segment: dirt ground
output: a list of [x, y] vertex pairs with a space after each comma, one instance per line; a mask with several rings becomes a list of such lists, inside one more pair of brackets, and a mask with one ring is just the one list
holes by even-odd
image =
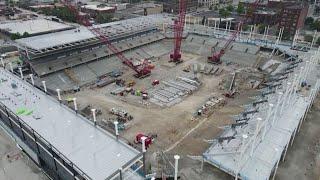
[[284, 162], [280, 163], [278, 171], [276, 175], [276, 179], [283, 180], [290, 180], [294, 179], [305, 180], [320, 180], [320, 97], [318, 97], [313, 107], [309, 113], [299, 132], [296, 137], [292, 146], [288, 150], [287, 155]]
[[[81, 89], [81, 91], [75, 94], [68, 94], [64, 97], [76, 97], [79, 105], [80, 109], [88, 105], [92, 105], [93, 107], [102, 111], [102, 115], [97, 117], [98, 121], [104, 119], [110, 118], [109, 110], [114, 107], [124, 109], [134, 118], [129, 129], [124, 130], [120, 135], [132, 142], [138, 132], [157, 134], [158, 137], [150, 150], [152, 152], [157, 151], [174, 150], [182, 154], [198, 154], [202, 153], [207, 144], [203, 142], [203, 138], [214, 138], [222, 129], [218, 127], [229, 124], [230, 115], [235, 115], [242, 110], [241, 105], [246, 103], [251, 92], [249, 90], [248, 95], [240, 96], [232, 100], [227, 100], [227, 106], [217, 109], [213, 115], [208, 118], [202, 118], [198, 120], [193, 120], [193, 115], [196, 111], [208, 98], [213, 96], [218, 97], [222, 97], [223, 91], [219, 89], [219, 84], [222, 78], [230, 73], [226, 71], [219, 76], [199, 74], [198, 76], [202, 83], [198, 90], [188, 96], [183, 98], [183, 101], [173, 106], [164, 108], [150, 103], [146, 106], [141, 104], [142, 100], [141, 97], [130, 95], [123, 97], [111, 95], [110, 92], [113, 85], [109, 85], [103, 88], [91, 89], [87, 87]], [[193, 72], [187, 73], [181, 71], [185, 66], [194, 63], [203, 63], [203, 58], [196, 55], [188, 54], [184, 55], [184, 63], [176, 65], [170, 64], [165, 58], [169, 57], [167, 54], [160, 57], [160, 61], [156, 62], [157, 69], [153, 72], [151, 76], [142, 80], [136, 80], [137, 84], [133, 88], [140, 89], [146, 89], [149, 91], [153, 89], [151, 83], [153, 79], [157, 79], [161, 81], [164, 80], [173, 79], [178, 76], [192, 76]], [[133, 79], [131, 70], [124, 74], [121, 78], [127, 80]], [[171, 146], [180, 140], [182, 145], [178, 144], [177, 149]], [[194, 142], [198, 145], [185, 143], [184, 140]], [[186, 139], [182, 138], [189, 133], [191, 134]], [[223, 67], [226, 69], [231, 67]], [[199, 130], [193, 131], [199, 128]]]
[[[252, 100], [249, 98], [257, 94], [256, 90], [241, 91], [234, 99], [227, 99], [222, 95], [226, 90], [221, 90], [221, 86], [219, 83], [233, 72], [236, 67], [223, 65], [219, 65], [225, 70], [222, 74], [217, 76], [213, 75], [206, 75], [198, 73], [198, 77], [202, 84], [197, 90], [187, 97], [183, 97], [183, 101], [170, 107], [161, 107], [150, 103], [146, 106], [141, 103], [142, 101], [141, 97], [130, 95], [123, 97], [113, 95], [109, 93], [114, 88], [112, 84], [102, 88], [97, 88], [83, 87], [81, 91], [74, 94], [66, 94], [63, 98], [76, 97], [80, 110], [90, 104], [94, 108], [102, 111], [102, 115], [97, 116], [98, 122], [110, 118], [109, 110], [114, 107], [125, 110], [134, 117], [129, 128], [119, 134], [130, 142], [133, 142], [137, 133], [141, 132], [145, 134], [156, 134], [157, 137], [152, 145], [148, 150], [147, 162], [153, 165], [156, 163], [153, 158], [155, 152], [162, 151], [169, 155], [178, 154], [182, 156], [192, 155], [193, 156], [199, 156], [210, 146], [203, 140], [215, 138], [223, 129], [223, 126], [229, 124], [232, 115], [236, 115], [243, 110], [242, 106]], [[121, 78], [128, 81], [132, 79], [136, 81], [135, 89], [151, 91], [155, 88], [151, 84], [152, 80], [156, 79], [161, 81], [173, 79], [179, 76], [189, 77], [193, 76], [193, 72], [186, 73], [182, 71], [185, 67], [194, 63], [206, 64], [206, 57], [185, 53], [183, 58], [184, 62], [177, 65], [168, 62], [169, 55], [165, 54], [160, 57], [152, 60], [156, 67], [151, 76], [141, 80], [137, 80], [133, 78], [133, 72], [128, 69]], [[226, 104], [215, 109], [213, 114], [207, 118], [201, 118], [194, 120], [193, 116], [197, 109], [212, 96], [225, 98]]]
[[[293, 145], [289, 148], [284, 162], [280, 162], [279, 167], [277, 173], [275, 177], [276, 180], [320, 180], [320, 112], [320, 97], [318, 97], [313, 107], [309, 113], [307, 117], [295, 139]], [[180, 170], [181, 178], [188, 180], [190, 179], [195, 180], [230, 180], [234, 179], [233, 177], [208, 164], [204, 163], [203, 171], [201, 171], [201, 162], [197, 160], [193, 160], [186, 156], [182, 156], [179, 165], [181, 169]], [[171, 155], [168, 156], [173, 159]]]

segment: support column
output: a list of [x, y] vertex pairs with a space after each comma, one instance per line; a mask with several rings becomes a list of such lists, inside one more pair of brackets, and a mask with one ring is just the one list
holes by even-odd
[[76, 113], [78, 112], [77, 101], [76, 100], [78, 99], [74, 98], [73, 97], [74, 109]]
[[43, 89], [44, 87], [44, 92], [47, 93], [46, 81], [42, 81]]
[[280, 92], [278, 94], [277, 104], [274, 112], [272, 123], [272, 127], [274, 125], [277, 115], [279, 107], [280, 107], [280, 101], [283, 94], [284, 93]]
[[92, 114], [93, 118], [94, 125], [96, 126], [97, 125], [96, 122], [96, 109], [91, 109]]
[[35, 84], [33, 76], [33, 74], [29, 74], [31, 81], [31, 82], [34, 87]]
[[[281, 155], [278, 161], [277, 161], [273, 175], [272, 180], [276, 179], [275, 178], [275, 177], [278, 167], [281, 157]], [[278, 152], [280, 151], [276, 148], [275, 147], [276, 152]]]
[[22, 68], [20, 67], [18, 68], [20, 73], [20, 78], [23, 79], [24, 79], [23, 72], [22, 73]]
[[178, 162], [180, 158], [180, 156], [179, 155], [175, 155], [174, 157], [175, 161], [175, 169], [174, 180], [178, 180]]
[[10, 69], [12, 73], [14, 73], [13, 68], [12, 62], [9, 62]]
[[5, 67], [5, 65], [2, 57], [0, 57], [1, 64], [4, 69]]
[[59, 102], [61, 102], [62, 101], [60, 92], [61, 90], [60, 89], [56, 89]]
[[256, 119], [257, 121], [256, 127], [253, 139], [253, 143], [252, 141], [250, 156], [252, 157], [254, 151], [257, 135], [258, 137], [261, 121], [262, 123], [262, 117], [261, 119], [260, 117]]

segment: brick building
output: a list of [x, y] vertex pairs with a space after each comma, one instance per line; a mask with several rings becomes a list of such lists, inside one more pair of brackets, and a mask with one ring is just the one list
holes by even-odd
[[284, 8], [282, 8], [281, 14], [279, 20], [279, 26], [281, 27], [285, 27], [284, 32], [286, 32], [291, 36], [293, 36], [295, 33], [297, 29], [299, 29], [303, 28], [304, 24], [308, 11], [308, 6], [306, 5], [301, 5], [284, 6]]
[[[304, 22], [308, 12], [308, 4], [303, 2], [293, 1], [280, 1], [270, 0], [266, 3], [260, 3], [255, 11], [252, 19], [251, 24], [260, 24], [277, 25], [280, 27], [284, 27], [284, 38], [288, 38], [293, 37], [297, 29], [301, 29], [304, 25]], [[251, 3], [243, 3], [248, 8]]]
[[[179, 0], [163, 0], [161, 1], [163, 4], [163, 8], [164, 12], [177, 14], [179, 10]], [[188, 12], [192, 11], [196, 11], [198, 4], [198, 0], [186, 0], [187, 2], [187, 10]]]

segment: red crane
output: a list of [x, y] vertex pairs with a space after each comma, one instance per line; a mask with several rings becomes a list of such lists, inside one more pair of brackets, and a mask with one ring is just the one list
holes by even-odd
[[247, 22], [252, 15], [252, 14], [257, 7], [258, 5], [260, 0], [256, 0], [254, 3], [250, 4], [250, 6], [248, 10], [247, 11], [246, 16], [244, 21], [240, 21], [237, 26], [237, 30], [233, 32], [233, 33], [227, 41], [221, 50], [217, 52], [213, 53], [213, 55], [207, 58], [209, 63], [217, 64], [221, 64], [221, 58], [225, 53], [226, 51], [237, 37], [241, 29], [243, 24], [247, 23]]
[[138, 78], [143, 78], [149, 76], [151, 73], [152, 65], [151, 67], [147, 60], [145, 60], [141, 63], [138, 65], [134, 65], [132, 61], [124, 56], [124, 55], [117, 47], [113, 45], [109, 39], [100, 29], [100, 28], [93, 27], [91, 22], [90, 21], [87, 16], [82, 16], [81, 17], [80, 12], [76, 6], [67, 1], [62, 1], [62, 3], [68, 7], [68, 9], [72, 11], [76, 16], [78, 23], [79, 23], [87, 27], [88, 30], [90, 31], [100, 39], [100, 41], [107, 45], [107, 46], [122, 62], [122, 63], [133, 69], [137, 74], [134, 76]]
[[186, 0], [179, 0], [179, 14], [178, 19], [174, 20], [174, 40], [175, 38], [174, 45], [174, 49], [172, 54], [170, 54], [170, 62], [173, 62], [178, 63], [182, 62], [181, 57], [181, 44], [183, 37], [183, 33], [185, 21], [186, 11]]

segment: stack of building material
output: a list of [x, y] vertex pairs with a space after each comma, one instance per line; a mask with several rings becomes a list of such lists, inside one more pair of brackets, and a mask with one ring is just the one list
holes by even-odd
[[169, 107], [180, 102], [181, 101], [183, 96], [190, 94], [198, 89], [201, 84], [198, 82], [188, 78], [183, 77], [179, 77], [175, 80], [164, 81], [161, 83], [165, 85], [164, 86], [152, 92], [152, 96], [150, 100], [151, 102], [160, 106], [167, 106]]

